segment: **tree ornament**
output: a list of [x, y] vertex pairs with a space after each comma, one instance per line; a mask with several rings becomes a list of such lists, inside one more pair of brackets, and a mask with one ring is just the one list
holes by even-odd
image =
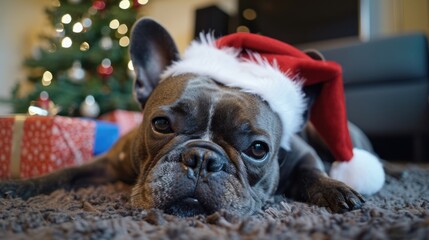
[[88, 95], [82, 103], [81, 102], [80, 109], [80, 114], [85, 117], [87, 117], [94, 118], [98, 116], [100, 112], [100, 108], [98, 103], [96, 102], [94, 97], [92, 95]]
[[46, 110], [50, 109], [49, 108], [49, 104], [50, 100], [48, 92], [44, 91], [42, 91], [39, 96], [38, 100], [37, 101], [37, 105], [42, 108]]
[[49, 116], [53, 116], [57, 114], [60, 110], [60, 107], [54, 104], [55, 103], [51, 100], [50, 100], [48, 92], [44, 91], [42, 91], [39, 96], [40, 97], [36, 100], [31, 102], [29, 107], [28, 110], [28, 114], [30, 115]]
[[111, 49], [113, 44], [113, 40], [109, 37], [111, 36], [105, 36], [101, 38], [100, 42], [99, 42], [102, 49], [107, 51]]
[[95, 9], [100, 11], [105, 9], [106, 6], [106, 2], [102, 0], [96, 0], [95, 2], [94, 0], [92, 7]]
[[77, 83], [82, 81], [83, 80], [84, 80], [86, 74], [84, 69], [82, 68], [81, 63], [80, 61], [76, 60], [68, 71], [68, 76], [71, 82]]
[[106, 58], [104, 59], [103, 59], [101, 64], [97, 67], [97, 71], [99, 75], [103, 78], [107, 78], [111, 76], [113, 72], [113, 66], [112, 68], [110, 59]]

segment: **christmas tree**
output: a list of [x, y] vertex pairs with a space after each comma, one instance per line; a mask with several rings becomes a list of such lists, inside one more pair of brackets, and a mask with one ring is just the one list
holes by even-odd
[[51, 100], [59, 109], [59, 115], [95, 117], [101, 114], [117, 109], [138, 110], [138, 106], [135, 102], [132, 95], [133, 71], [128, 52], [129, 36], [132, 24], [136, 21], [139, 7], [146, 4], [149, 0], [97, 0], [93, 1], [77, 0], [55, 0], [52, 5], [45, 10], [52, 24], [52, 34], [41, 35], [40, 46], [36, 47], [32, 56], [25, 60], [24, 66], [29, 72], [27, 81], [32, 83], [32, 89], [23, 94], [22, 84], [18, 84], [13, 91], [13, 104], [15, 113], [27, 113], [32, 102], [39, 100], [36, 102]]

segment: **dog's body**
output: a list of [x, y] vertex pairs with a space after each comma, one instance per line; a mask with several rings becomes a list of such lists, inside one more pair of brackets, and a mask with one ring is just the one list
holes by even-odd
[[[174, 61], [178, 60], [176, 48], [170, 37], [161, 26], [147, 18], [139, 22], [134, 29], [131, 46], [131, 54], [137, 75], [136, 88], [136, 95], [144, 110], [144, 120], [140, 127], [120, 139], [108, 153], [83, 166], [68, 168], [38, 178], [0, 183], [0, 193], [27, 198], [37, 194], [48, 193], [59, 188], [69, 189], [76, 187], [118, 181], [122, 181], [134, 185], [131, 195], [132, 206], [144, 208], [158, 208], [170, 213], [185, 216], [199, 214], [208, 214], [221, 209], [242, 215], [251, 214], [260, 209], [269, 198], [275, 194], [283, 194], [297, 200], [327, 207], [336, 212], [340, 212], [359, 208], [364, 201], [361, 195], [343, 183], [327, 177], [321, 157], [331, 163], [329, 152], [309, 123], [300, 134], [291, 138], [291, 149], [287, 151], [280, 147], [282, 126], [278, 115], [258, 96], [241, 91], [235, 88], [226, 87], [205, 76], [190, 73], [161, 79], [161, 72]], [[371, 151], [370, 144], [362, 133], [354, 127], [349, 126], [354, 145]], [[308, 91], [310, 100], [314, 91]]]

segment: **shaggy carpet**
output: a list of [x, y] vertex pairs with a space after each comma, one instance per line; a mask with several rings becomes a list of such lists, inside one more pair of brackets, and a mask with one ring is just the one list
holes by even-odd
[[244, 218], [220, 212], [207, 216], [183, 218], [165, 214], [155, 209], [147, 210], [131, 208], [129, 197], [130, 187], [121, 183], [85, 188], [70, 192], [59, 190], [49, 195], [37, 196], [25, 201], [18, 199], [0, 199], [0, 239], [311, 239], [429, 239], [429, 169], [414, 167], [408, 167], [402, 175], [395, 177], [387, 176], [385, 187], [377, 194], [368, 198], [362, 209], [342, 214], [333, 214], [325, 209], [281, 198], [268, 204], [265, 209], [253, 216]]

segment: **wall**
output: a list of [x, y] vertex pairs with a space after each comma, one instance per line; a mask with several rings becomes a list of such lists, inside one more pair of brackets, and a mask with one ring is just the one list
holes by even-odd
[[152, 0], [147, 6], [142, 9], [142, 15], [152, 17], [159, 21], [172, 35], [175, 40], [180, 52], [182, 52], [193, 38], [194, 31], [195, 9], [213, 4], [217, 4], [221, 9], [230, 14], [234, 14], [237, 10], [237, 0]]
[[412, 30], [423, 31], [429, 35], [429, 0], [401, 0], [403, 5], [403, 9], [402, 26], [401, 25], [402, 30]]
[[403, 32], [418, 31], [424, 32], [429, 35], [429, 0], [361, 0], [361, 36], [364, 41], [382, 36], [395, 34]]

